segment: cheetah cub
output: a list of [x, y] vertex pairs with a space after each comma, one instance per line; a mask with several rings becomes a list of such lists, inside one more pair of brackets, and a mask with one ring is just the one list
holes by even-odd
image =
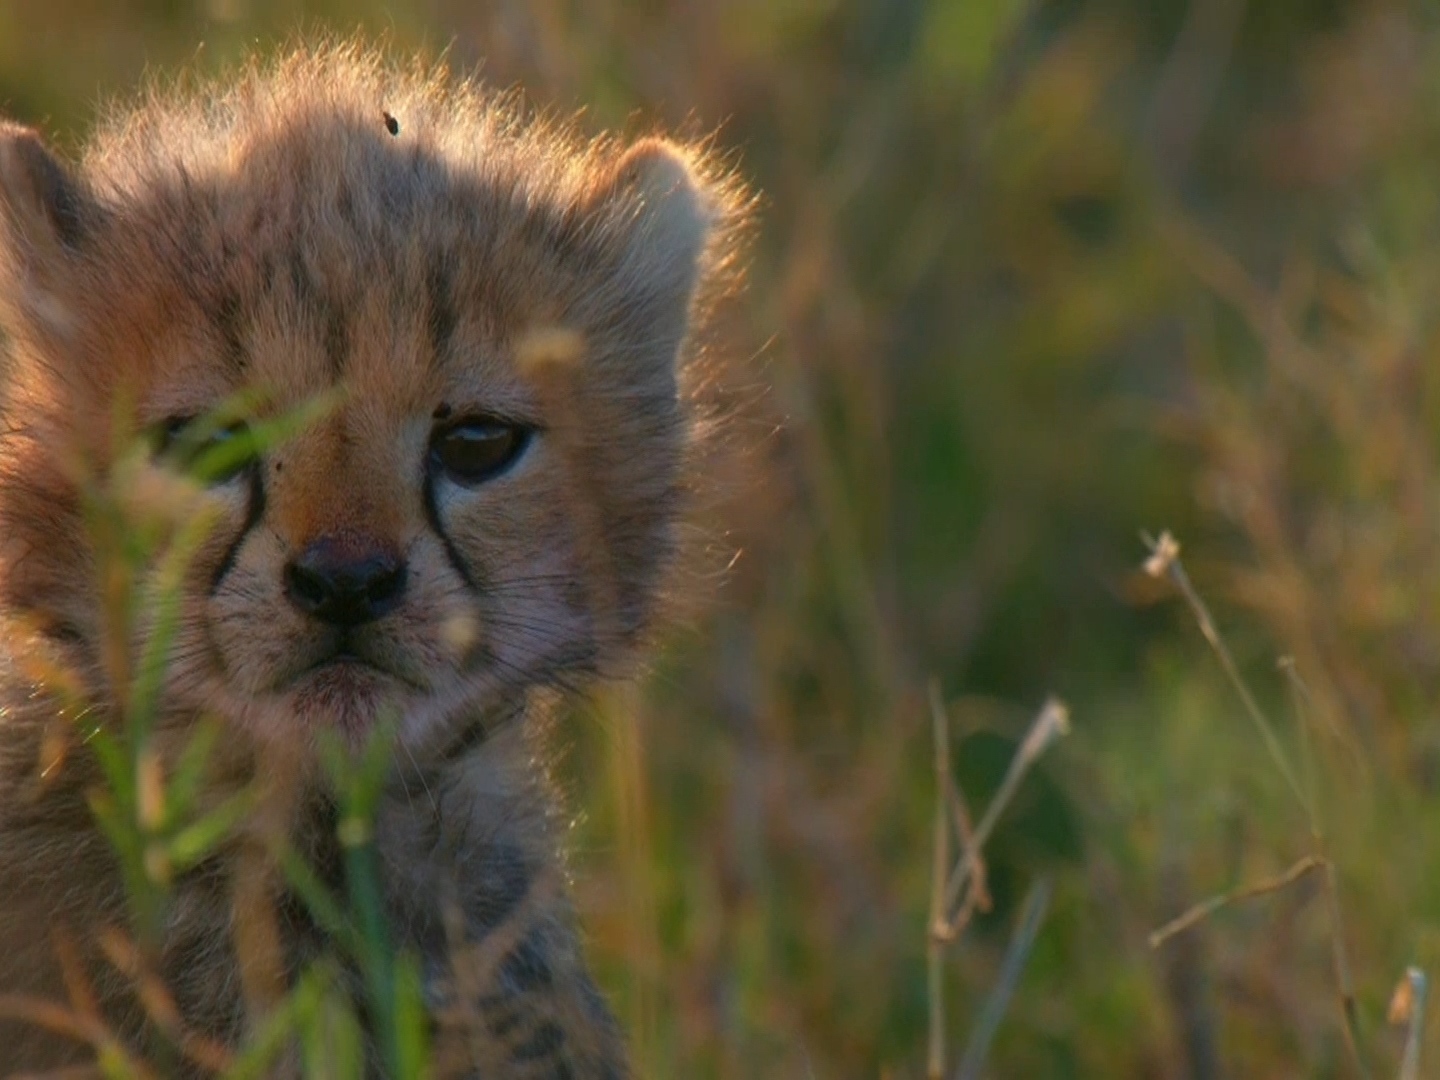
[[[298, 779], [282, 813], [285, 835], [342, 893], [345, 861], [317, 748], [325, 732], [357, 746], [376, 730], [395, 733], [373, 835], [391, 938], [417, 958], [437, 1046], [457, 1024], [447, 1076], [617, 1079], [629, 1073], [615, 1024], [584, 967], [565, 891], [558, 810], [545, 773], [543, 718], [557, 699], [625, 669], [655, 621], [698, 456], [698, 370], [715, 300], [731, 286], [743, 192], [703, 148], [658, 138], [591, 141], [434, 68], [394, 66], [351, 43], [248, 64], [229, 85], [152, 89], [137, 107], [106, 122], [73, 168], [24, 127], [0, 124], [0, 321], [8, 357], [0, 473], [0, 996], [67, 1000], [79, 970], [105, 1024], [142, 1057], [157, 1045], [155, 1013], [96, 943], [100, 928], [127, 924], [121, 870], [85, 802], [100, 774], [82, 745], [55, 771], [43, 765], [60, 706], [26, 658], [37, 649], [79, 674], [93, 728], [119, 712], [95, 543], [86, 532], [82, 460], [102, 477], [115, 462], [116, 401], [130, 401], [138, 428], [156, 433], [153, 469], [172, 476], [170, 447], [199, 431], [206, 446], [241, 432], [195, 424], [238, 392], [256, 394], [258, 415], [281, 416], [323, 398], [318, 418], [191, 492], [215, 522], [189, 568], [154, 728], [159, 746], [180, 746], [202, 717], [219, 718], [232, 782], [255, 782], [284, 762]], [[235, 1046], [252, 1028], [265, 950], [247, 951], [237, 894], [266, 894], [270, 944], [284, 983], [330, 945], [280, 874], [246, 861], [246, 833], [174, 880], [157, 962], [186, 1030]], [[93, 1060], [95, 1049], [17, 1017], [0, 1018], [0, 1073]], [[57, 961], [55, 927], [68, 928], [70, 964]], [[484, 954], [462, 980], [454, 957]], [[201, 1066], [172, 1053], [176, 1074]], [[371, 1075], [385, 1067], [370, 1045]]]

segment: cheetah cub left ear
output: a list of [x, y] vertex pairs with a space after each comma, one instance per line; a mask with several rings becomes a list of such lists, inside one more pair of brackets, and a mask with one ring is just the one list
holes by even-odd
[[612, 283], [619, 309], [636, 319], [652, 342], [664, 342], [671, 363], [688, 327], [690, 302], [705, 265], [710, 239], [721, 218], [705, 182], [681, 147], [662, 139], [648, 137], [626, 150], [590, 199], [592, 208], [608, 207], [619, 219], [612, 219], [623, 250], [618, 274]]
[[10, 316], [31, 319], [44, 312], [46, 295], [63, 291], [70, 281], [89, 237], [99, 221], [101, 210], [84, 183], [46, 147], [39, 135], [31, 129], [0, 121], [0, 300]]
[[679, 279], [676, 283], [688, 291], [693, 285], [708, 235], [717, 215], [707, 203], [698, 180], [680, 148], [662, 139], [650, 138], [637, 143], [623, 155], [616, 166], [608, 189], [612, 197], [632, 196], [639, 201], [637, 248], [654, 274]]

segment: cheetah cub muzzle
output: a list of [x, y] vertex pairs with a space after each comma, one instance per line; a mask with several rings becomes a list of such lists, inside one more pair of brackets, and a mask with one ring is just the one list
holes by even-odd
[[[734, 284], [734, 241], [744, 210], [741, 188], [704, 148], [660, 138], [591, 141], [438, 69], [393, 66], [355, 44], [332, 44], [244, 68], [229, 84], [153, 91], [102, 125], [78, 163], [62, 162], [31, 129], [0, 123], [0, 321], [7, 358], [0, 463], [0, 999], [67, 1000], [79, 971], [105, 1026], [142, 1058], [159, 1045], [154, 1014], [96, 939], [128, 919], [120, 865], [86, 805], [100, 772], [78, 739], [58, 769], [45, 765], [61, 708], [34, 657], [74, 674], [86, 702], [84, 725], [102, 729], [121, 713], [95, 538], [86, 528], [86, 482], [115, 473], [125, 409], [152, 447], [142, 468], [180, 481], [184, 456], [311, 407], [310, 421], [185, 488], [191, 509], [213, 522], [187, 569], [152, 729], [165, 769], [205, 717], [224, 731], [211, 781], [234, 788], [289, 777], [266, 806], [289, 842], [328, 883], [344, 879], [344, 860], [318, 747], [387, 738], [389, 771], [372, 826], [390, 936], [418, 962], [441, 1076], [616, 1079], [629, 1074], [615, 1024], [584, 967], [566, 894], [557, 801], [545, 775], [545, 718], [566, 695], [624, 671], [656, 622], [698, 463], [696, 385], [714, 301]], [[243, 831], [172, 882], [157, 964], [185, 1028], [223, 1046], [241, 1045], [255, 1026], [262, 962], [244, 935], [269, 944], [285, 985], [334, 945]], [[0, 1018], [0, 1073], [93, 1061], [94, 1047], [16, 1017]], [[255, 402], [251, 413], [218, 426], [205, 419], [234, 400]], [[271, 913], [259, 937], [235, 898], [244, 894]], [[57, 962], [55, 928], [65, 928], [72, 964]], [[380, 1051], [366, 1043], [371, 1076], [384, 1072]], [[181, 1053], [172, 1067], [210, 1075]]]

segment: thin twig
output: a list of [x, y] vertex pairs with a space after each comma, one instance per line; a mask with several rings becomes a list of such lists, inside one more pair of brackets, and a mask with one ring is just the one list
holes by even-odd
[[969, 865], [970, 873], [959, 910], [948, 914], [943, 908], [943, 894], [938, 920], [932, 922], [931, 935], [946, 944], [956, 941], [976, 911], [987, 912], [992, 906], [983, 852], [976, 843], [975, 834], [961, 786], [951, 770], [945, 785], [953, 826], [956, 832], [960, 849], [959, 861]]
[[1042, 878], [1032, 887], [1022, 909], [1019, 922], [1005, 954], [1000, 974], [976, 1021], [956, 1076], [957, 1080], [975, 1080], [979, 1076], [995, 1034], [1005, 1014], [1047, 911], [1053, 890], [1051, 877]]
[[[1043, 706], [1011, 761], [1005, 777], [974, 832], [971, 850], [978, 851], [983, 848], [1005, 808], [1013, 798], [1024, 776], [1053, 741], [1068, 731], [1069, 722], [1067, 706], [1056, 698], [1051, 698]], [[955, 866], [947, 883], [944, 906], [946, 911], [953, 910], [972, 871], [972, 861], [965, 857]]]
[[1212, 897], [1196, 905], [1150, 934], [1148, 940], [1151, 948], [1156, 948], [1172, 937], [1203, 921], [1218, 910], [1233, 903], [1278, 891], [1299, 880], [1312, 871], [1329, 865], [1323, 858], [1311, 853], [1298, 860], [1283, 874], [1249, 885], [1238, 887]]
[[1369, 1080], [1371, 1072], [1360, 1051], [1358, 1012], [1344, 930], [1336, 867], [1329, 859], [1317, 793], [1318, 785], [1310, 732], [1309, 691], [1299, 673], [1293, 658], [1283, 657], [1278, 665], [1286, 674], [1292, 697], [1292, 703], [1301, 742], [1302, 766], [1304, 770], [1310, 826], [1315, 855], [1326, 861], [1322, 879], [1328, 919], [1331, 927], [1332, 959], [1341, 1008], [1342, 1028], [1353, 1063], [1363, 1080]]
[[1310, 807], [1306, 795], [1287, 758], [1271, 723], [1260, 708], [1240, 674], [1231, 652], [1221, 636], [1207, 607], [1189, 579], [1179, 556], [1179, 545], [1167, 530], [1157, 539], [1141, 536], [1152, 552], [1145, 565], [1147, 572], [1156, 577], [1167, 575], [1186, 599], [1207, 642], [1215, 653], [1232, 685], [1236, 690], [1275, 764], [1297, 799], [1308, 814]]
[[948, 789], [952, 821], [958, 836], [963, 855], [971, 865], [970, 891], [975, 896], [975, 906], [982, 911], [988, 911], [991, 907], [986, 866], [982, 852], [975, 842], [974, 830], [966, 801], [959, 781], [952, 773], [949, 779]]
[[949, 756], [948, 716], [941, 696], [938, 680], [932, 678], [928, 685], [934, 742], [934, 757], [936, 777], [935, 822], [933, 845], [932, 882], [927, 949], [929, 1015], [927, 1078], [941, 1080], [945, 1071], [945, 1049], [943, 991], [943, 948], [945, 939], [940, 932], [945, 926], [944, 907], [946, 869], [949, 860], [948, 849], [947, 806], [951, 790], [951, 774]]
[[108, 927], [100, 930], [97, 935], [101, 950], [112, 965], [133, 984], [136, 997], [148, 1017], [169, 1039], [187, 1061], [210, 1072], [219, 1073], [230, 1067], [234, 1055], [216, 1039], [188, 1030], [169, 989], [159, 974], [150, 967], [141, 949], [118, 928]]
[[1428, 979], [1424, 971], [1412, 965], [1407, 969], [1404, 981], [1396, 996], [1398, 1000], [1404, 991], [1403, 1010], [1397, 1010], [1396, 1002], [1392, 1002], [1392, 1013], [1403, 1012], [1397, 1019], [1403, 1019], [1407, 1024], [1407, 1036], [1399, 1080], [1418, 1080], [1421, 1060], [1424, 1018], [1428, 993]]
[[1345, 944], [1336, 868], [1328, 856], [1320, 810], [1308, 707], [1310, 695], [1291, 658], [1281, 658], [1278, 664], [1289, 680], [1304, 775], [1302, 784], [1293, 771], [1271, 724], [1258, 706], [1202, 599], [1190, 580], [1180, 560], [1180, 545], [1167, 530], [1156, 539], [1143, 537], [1151, 552], [1143, 567], [1153, 577], [1167, 576], [1185, 597], [1203, 633], [1241, 699], [1274, 762], [1306, 814], [1313, 847], [1311, 854], [1298, 861], [1281, 877], [1225, 893], [1197, 905], [1149, 936], [1152, 948], [1204, 918], [1226, 904], [1279, 889], [1317, 868], [1322, 869], [1322, 889], [1331, 926], [1332, 957], [1340, 1000], [1343, 1032], [1357, 1073], [1365, 1080], [1372, 1075], [1360, 1051], [1358, 1013], [1348, 955]]
[[27, 995], [11, 994], [0, 994], [0, 1018], [18, 1021], [44, 1029], [53, 1034], [97, 1047], [104, 1044], [107, 1034], [102, 1026], [61, 1003]]
[[[951, 769], [948, 715], [936, 679], [929, 683], [936, 783], [931, 896], [927, 945], [929, 1027], [927, 1070], [928, 1080], [941, 1080], [946, 1071], [943, 962], [945, 946], [955, 940], [976, 909], [990, 909], [982, 849], [1006, 806], [1011, 802], [1026, 772], [1054, 740], [1068, 731], [1068, 710], [1058, 699], [1048, 699], [1014, 754], [1006, 774], [978, 826], [972, 828], [968, 808]], [[1045, 878], [1032, 890], [997, 983], [971, 1037], [960, 1075], [967, 1076], [980, 1066], [1009, 1001], [1049, 900], [1050, 882]], [[952, 822], [960, 848], [957, 860], [947, 880], [946, 867], [950, 858], [949, 832]], [[955, 908], [963, 890], [963, 901]]]

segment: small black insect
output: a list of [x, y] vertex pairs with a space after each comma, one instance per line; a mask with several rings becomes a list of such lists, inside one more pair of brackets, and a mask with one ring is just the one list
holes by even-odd
[[398, 136], [400, 128], [398, 120], [391, 114], [387, 111], [382, 112], [386, 129], [393, 136]]

